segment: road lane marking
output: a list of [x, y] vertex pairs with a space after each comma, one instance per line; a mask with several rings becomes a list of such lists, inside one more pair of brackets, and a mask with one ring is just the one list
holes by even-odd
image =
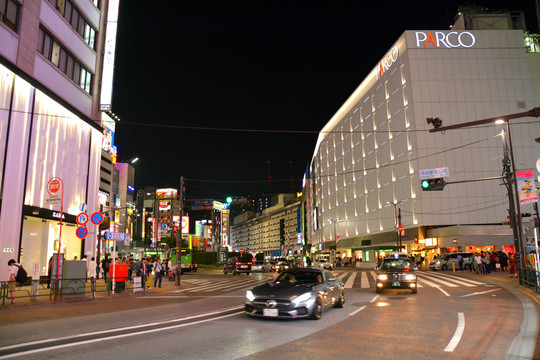
[[[458, 285], [454, 284], [444, 280], [432, 276], [428, 276], [430, 280], [430, 281], [434, 281], [440, 283], [449, 287], [458, 287]], [[427, 276], [423, 274], [422, 276]]]
[[427, 285], [432, 286], [430, 287], [440, 288], [440, 285], [438, 284], [436, 284], [421, 277], [417, 276], [417, 280], [420, 282], [425, 283]]
[[369, 280], [368, 279], [367, 272], [362, 272], [361, 279], [361, 288], [369, 288], [370, 286]]
[[344, 273], [340, 275], [337, 279], [341, 281], [348, 273], [349, 272], [344, 272]]
[[244, 306], [236, 306], [230, 308], [202, 314], [168, 320], [157, 322], [136, 325], [97, 331], [56, 338], [39, 340], [23, 343], [0, 347], [0, 351], [27, 346], [36, 345], [56, 341], [62, 341], [84, 337], [97, 335], [121, 331], [139, 329], [145, 327], [163, 324], [189, 320], [222, 313], [230, 311], [240, 310], [243, 312]]
[[172, 325], [166, 327], [155, 329], [144, 330], [134, 333], [130, 333], [99, 338], [80, 341], [72, 343], [53, 346], [32, 350], [0, 356], [0, 359], [4, 359], [26, 355], [29, 355], [46, 351], [54, 350], [93, 343], [106, 341], [152, 333], [194, 325], [205, 323], [238, 315], [244, 313], [244, 309], [237, 312], [213, 318], [201, 320], [184, 324]]
[[429, 276], [432, 278], [439, 278], [456, 283], [468, 287], [476, 287], [476, 285], [463, 281], [460, 279], [453, 278], [449, 276], [447, 276], [436, 274], [430, 274]]
[[380, 295], [381, 294], [377, 295], [369, 302], [371, 303], [375, 302], [380, 296]]
[[465, 320], [464, 313], [460, 312], [458, 312], [458, 322], [456, 330], [453, 337], [452, 338], [447, 346], [444, 350], [446, 352], [453, 352], [459, 343], [461, 339], [464, 332], [465, 326]]
[[353, 272], [352, 274], [347, 280], [345, 284], [345, 288], [352, 288], [352, 287], [354, 283], [355, 277], [356, 279], [357, 272]]
[[441, 291], [444, 295], [449, 297], [451, 295], [443, 289], [439, 287], [436, 288]]
[[500, 288], [496, 288], [498, 289], [494, 289], [481, 292], [476, 292], [469, 294], [460, 296], [463, 297], [467, 297], [471, 296], [480, 295], [496, 291], [500, 290]]
[[356, 310], [349, 314], [349, 316], [352, 316], [365, 309], [366, 307], [366, 305], [364, 305], [362, 306]]

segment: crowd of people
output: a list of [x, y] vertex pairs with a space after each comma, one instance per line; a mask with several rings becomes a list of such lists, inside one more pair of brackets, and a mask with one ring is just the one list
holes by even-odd
[[[496, 252], [482, 251], [480, 252], [475, 252], [472, 256], [468, 258], [469, 271], [474, 272], [480, 275], [487, 276], [493, 272], [498, 271], [509, 271], [510, 277], [517, 277], [517, 265], [515, 255], [511, 252], [507, 253], [500, 251]], [[458, 256], [458, 263], [460, 260]]]

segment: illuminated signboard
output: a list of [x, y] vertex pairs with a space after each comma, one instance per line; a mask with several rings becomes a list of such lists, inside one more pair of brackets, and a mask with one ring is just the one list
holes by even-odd
[[177, 189], [168, 188], [166, 189], [157, 189], [156, 192], [156, 198], [159, 199], [176, 199], [177, 197]]
[[101, 83], [100, 111], [110, 111], [112, 107], [112, 90], [114, 69], [114, 65], [116, 42], [117, 25], [119, 8], [119, 0], [110, 0], [108, 6], [107, 21], [105, 37], [104, 59]]
[[189, 217], [187, 216], [183, 216], [182, 219], [181, 227], [182, 231], [182, 234], [189, 234]]
[[115, 124], [115, 122], [110, 116], [105, 113], [102, 113], [101, 120], [101, 125], [103, 129], [102, 148], [105, 151], [110, 154], [112, 154], [112, 149], [114, 146]]
[[171, 204], [170, 200], [160, 200], [159, 203], [159, 210], [162, 211], [169, 211], [171, 208]]
[[376, 69], [376, 79], [378, 80], [397, 60], [399, 56], [399, 51], [397, 46], [394, 46], [386, 55], [380, 62]]
[[469, 32], [460, 32], [454, 31], [446, 32], [438, 31], [436, 32], [415, 32], [416, 43], [416, 47], [433, 48], [460, 48], [458, 47], [470, 48], [475, 44], [476, 40], [473, 34]]
[[133, 193], [135, 191], [134, 187], [130, 185], [127, 185], [128, 190], [132, 191]]
[[217, 210], [221, 210], [222, 208], [222, 203], [217, 201], [213, 201], [213, 209]]

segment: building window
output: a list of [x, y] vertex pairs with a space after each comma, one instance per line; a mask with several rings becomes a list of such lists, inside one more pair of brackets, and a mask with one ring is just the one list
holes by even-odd
[[[48, 0], [58, 11], [91, 48], [95, 50], [95, 45], [96, 31], [82, 15], [80, 11], [76, 8], [70, 0]], [[0, 0], [0, 4], [3, 0]]]
[[12, 0], [0, 0], [0, 21], [5, 24], [14, 31], [16, 31], [18, 22], [19, 5], [16, 1]]
[[65, 74], [85, 91], [90, 94], [92, 90], [92, 84], [93, 74], [77, 61], [72, 54], [67, 51], [59, 42], [41, 28], [39, 29], [37, 49], [44, 57], [56, 66]]

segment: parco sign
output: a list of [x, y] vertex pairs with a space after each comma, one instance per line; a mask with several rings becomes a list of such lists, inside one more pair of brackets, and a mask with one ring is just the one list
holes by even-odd
[[392, 64], [396, 62], [399, 56], [399, 51], [397, 46], [394, 46], [386, 55], [381, 61], [377, 67], [376, 74], [376, 79], [378, 80], [392, 65]]
[[443, 46], [447, 48], [457, 48], [461, 47], [468, 48], [472, 47], [475, 43], [475, 38], [473, 34], [469, 32], [459, 32], [453, 31], [448, 33], [440, 32], [434, 32], [435, 36], [430, 32], [415, 32], [416, 43], [416, 47], [427, 47], [431, 43], [433, 47], [437, 48]]

